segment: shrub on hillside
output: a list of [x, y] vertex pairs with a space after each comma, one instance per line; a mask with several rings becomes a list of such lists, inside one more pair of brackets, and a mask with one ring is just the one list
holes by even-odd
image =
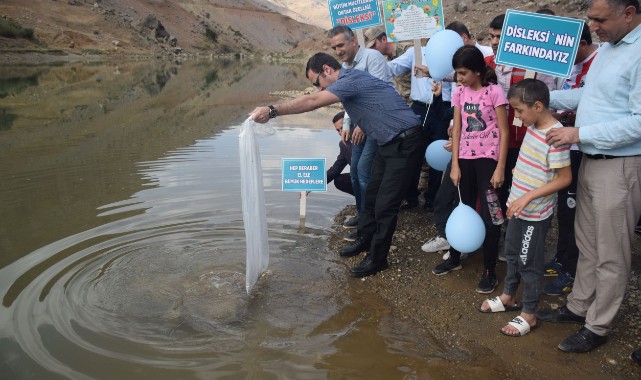
[[29, 39], [33, 38], [34, 34], [33, 29], [29, 28], [24, 28], [16, 22], [10, 19], [0, 18], [0, 36], [10, 38], [25, 38]]
[[218, 41], [218, 36], [216, 32], [208, 27], [206, 27], [205, 34], [209, 40], [210, 40], [215, 43], [219, 42]]

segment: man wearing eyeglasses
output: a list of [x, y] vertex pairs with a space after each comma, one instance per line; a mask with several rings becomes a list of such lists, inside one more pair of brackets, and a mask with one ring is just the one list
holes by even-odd
[[[331, 47], [344, 68], [351, 68], [368, 72], [373, 76], [387, 82], [392, 86], [392, 77], [384, 57], [377, 50], [360, 47], [352, 29], [344, 25], [338, 25], [327, 32]], [[377, 142], [367, 137], [360, 125], [351, 122], [349, 112], [344, 117], [343, 134], [344, 140], [351, 139], [353, 144], [352, 161], [350, 165], [350, 172], [353, 188], [355, 192], [357, 211], [357, 216], [348, 220], [342, 225], [346, 228], [353, 228], [358, 226], [358, 216], [364, 207], [364, 195], [370, 175], [372, 162], [377, 149]], [[352, 123], [356, 126], [353, 130], [349, 127]], [[315, 87], [319, 86], [314, 82]]]
[[257, 107], [250, 115], [255, 122], [266, 123], [271, 117], [307, 112], [321, 107], [340, 102], [356, 124], [360, 125], [366, 134], [376, 140], [378, 147], [372, 166], [371, 175], [365, 194], [364, 208], [358, 224], [359, 235], [350, 250], [343, 249], [340, 256], [355, 256], [364, 251], [368, 251], [367, 256], [357, 265], [350, 269], [350, 275], [356, 277], [368, 276], [388, 268], [387, 256], [395, 229], [400, 205], [406, 193], [411, 174], [410, 168], [417, 164], [423, 157], [420, 150], [422, 143], [420, 120], [403, 99], [388, 83], [360, 70], [342, 68], [336, 59], [325, 53], [317, 53], [308, 60], [306, 70], [306, 77], [321, 90], [283, 103], [265, 107]]

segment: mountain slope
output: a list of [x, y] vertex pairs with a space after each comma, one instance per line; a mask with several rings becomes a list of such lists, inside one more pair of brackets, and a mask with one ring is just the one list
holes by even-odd
[[212, 0], [71, 0], [63, 1], [41, 0], [1, 0], [0, 5], [0, 15], [16, 20], [24, 27], [34, 29], [35, 41], [0, 39], [0, 48], [7, 49], [31, 48], [56, 49], [74, 53], [136, 54], [177, 52], [181, 49], [190, 53], [213, 54], [268, 52], [286, 52], [310, 35], [319, 32], [318, 27], [301, 23], [274, 11], [275, 5], [263, 0]]

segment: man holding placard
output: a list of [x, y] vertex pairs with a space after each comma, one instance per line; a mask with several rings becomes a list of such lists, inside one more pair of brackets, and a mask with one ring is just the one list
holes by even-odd
[[[559, 344], [559, 349], [568, 352], [587, 352], [606, 342], [614, 319], [622, 302], [629, 278], [631, 263], [631, 240], [641, 212], [641, 92], [641, 8], [638, 0], [592, 0], [587, 13], [591, 29], [604, 43], [590, 68], [585, 86], [578, 89], [551, 92], [551, 105], [558, 109], [577, 109], [576, 128], [568, 127], [551, 130], [547, 135], [547, 143], [556, 145], [577, 143], [584, 154], [579, 171], [575, 228], [577, 244], [580, 251], [573, 291], [568, 297], [566, 305], [555, 310], [539, 311], [536, 316], [543, 321], [580, 323], [585, 325]], [[638, 349], [632, 357], [641, 357]]]

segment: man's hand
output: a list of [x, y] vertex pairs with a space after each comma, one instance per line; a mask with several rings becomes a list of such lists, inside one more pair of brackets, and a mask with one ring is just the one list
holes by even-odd
[[264, 106], [265, 107], [258, 107], [253, 110], [249, 115], [249, 116], [254, 122], [259, 123], [266, 123], [269, 119], [269, 111], [270, 111], [268, 107]]
[[416, 76], [420, 70], [422, 72], [423, 76], [428, 77], [430, 77], [430, 75], [428, 67], [424, 65], [415, 65], [414, 68], [414, 76]]
[[356, 127], [353, 132], [351, 137], [352, 143], [357, 145], [363, 142], [366, 136], [365, 134], [360, 127]]
[[349, 140], [350, 136], [350, 131], [348, 130], [341, 130], [340, 134], [343, 141], [346, 142]]
[[549, 130], [546, 134], [546, 140], [549, 145], [556, 147], [563, 145], [569, 145], [581, 142], [579, 141], [579, 129], [574, 127], [564, 127], [562, 128], [553, 128]]

